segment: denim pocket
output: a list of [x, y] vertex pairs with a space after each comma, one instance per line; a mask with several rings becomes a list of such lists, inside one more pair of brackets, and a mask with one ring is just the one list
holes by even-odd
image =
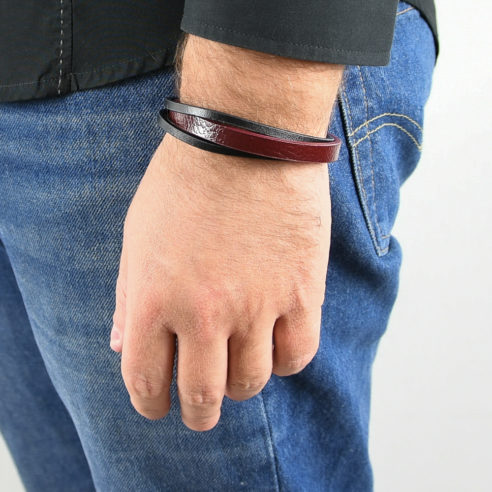
[[399, 3], [390, 63], [386, 66], [347, 66], [339, 96], [346, 141], [350, 155], [353, 175], [364, 217], [377, 254], [383, 257], [389, 250], [391, 233], [399, 206], [399, 188], [416, 167], [421, 154], [424, 110], [430, 91], [435, 59], [434, 40], [429, 26], [418, 10], [405, 2]]

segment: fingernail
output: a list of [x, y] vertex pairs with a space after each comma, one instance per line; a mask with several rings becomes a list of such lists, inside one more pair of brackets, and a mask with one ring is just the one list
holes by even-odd
[[111, 332], [111, 339], [110, 344], [113, 349], [114, 350], [119, 348], [120, 340], [121, 339], [119, 331], [117, 330], [115, 326], [113, 326]]

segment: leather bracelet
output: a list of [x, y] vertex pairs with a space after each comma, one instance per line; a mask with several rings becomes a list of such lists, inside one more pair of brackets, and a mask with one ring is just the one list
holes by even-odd
[[251, 120], [215, 110], [186, 104], [179, 101], [177, 97], [165, 99], [164, 107], [172, 111], [185, 114], [193, 115], [218, 122], [224, 123], [258, 133], [282, 139], [316, 142], [325, 142], [334, 140], [337, 138], [329, 133], [326, 138], [318, 137], [294, 132], [286, 129], [282, 129], [265, 124], [262, 124]]
[[158, 119], [158, 123], [160, 127], [173, 136], [193, 146], [206, 151], [233, 156], [242, 157], [270, 159], [261, 156], [228, 148], [198, 137], [188, 133], [177, 126], [168, 118], [168, 109], [163, 109], [159, 111]]
[[182, 140], [195, 146], [215, 152], [277, 160], [282, 160], [300, 162], [334, 162], [338, 157], [341, 142], [336, 136], [329, 134], [327, 138], [312, 136], [274, 127], [206, 108], [192, 106], [178, 102], [176, 98], [167, 98], [166, 107], [159, 112], [159, 125]]

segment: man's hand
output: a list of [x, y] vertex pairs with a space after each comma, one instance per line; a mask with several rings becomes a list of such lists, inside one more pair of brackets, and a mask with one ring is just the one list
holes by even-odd
[[[299, 372], [312, 360], [319, 346], [321, 308], [324, 298], [331, 225], [328, 170], [326, 164], [293, 163], [220, 155], [198, 149], [166, 134], [153, 156], [129, 208], [124, 227], [123, 247], [117, 284], [114, 330], [120, 337], [112, 337], [111, 347], [122, 354], [122, 374], [134, 408], [149, 420], [161, 418], [168, 414], [176, 336], [178, 344], [177, 383], [183, 422], [192, 430], [208, 431], [218, 423], [223, 395], [236, 400], [245, 400], [259, 393], [272, 375], [286, 376]], [[312, 71], [305, 68], [309, 63], [266, 55], [193, 37], [184, 51], [180, 97], [183, 101], [233, 113], [269, 124], [324, 137], [343, 68], [327, 64], [313, 64]], [[297, 97], [305, 97], [301, 106]]]

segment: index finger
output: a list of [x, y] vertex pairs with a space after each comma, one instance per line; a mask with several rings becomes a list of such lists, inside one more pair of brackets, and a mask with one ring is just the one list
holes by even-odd
[[121, 368], [124, 381], [130, 396], [131, 403], [139, 413], [149, 419], [154, 420], [164, 417], [169, 411], [171, 402], [170, 395], [170, 388], [172, 379], [175, 349], [175, 335], [167, 330], [153, 313], [144, 309], [150, 304], [142, 302], [133, 304], [139, 307], [127, 310], [121, 361]]

